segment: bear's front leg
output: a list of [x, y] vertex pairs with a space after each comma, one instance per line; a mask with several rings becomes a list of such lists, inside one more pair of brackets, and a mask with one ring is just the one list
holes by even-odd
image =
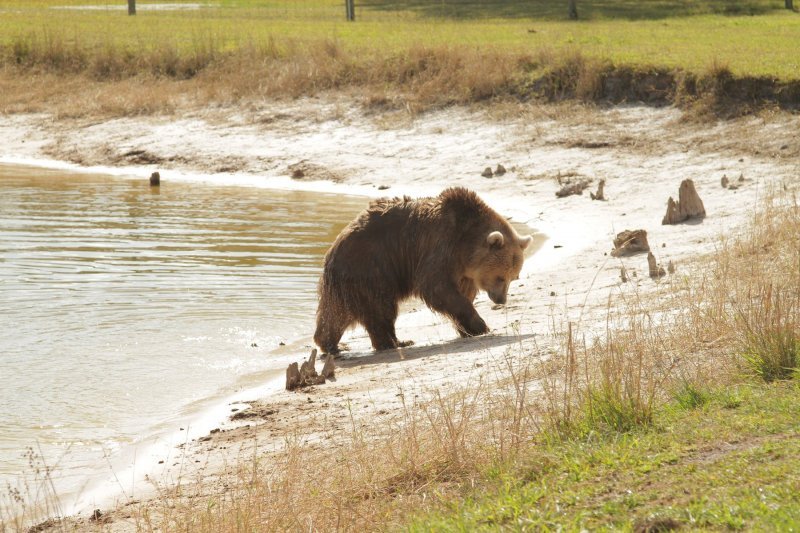
[[488, 333], [489, 329], [472, 304], [459, 290], [455, 283], [443, 283], [427, 290], [420, 291], [423, 299], [431, 309], [451, 317], [455, 323], [457, 329], [462, 337], [476, 336]]

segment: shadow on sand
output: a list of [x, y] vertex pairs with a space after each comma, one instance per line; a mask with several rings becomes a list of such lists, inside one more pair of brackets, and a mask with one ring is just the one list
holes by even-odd
[[415, 346], [377, 351], [348, 352], [342, 357], [336, 360], [336, 367], [351, 368], [375, 364], [394, 363], [425, 358], [438, 355], [456, 354], [468, 351], [476, 351], [522, 343], [526, 340], [533, 338], [535, 334], [516, 334], [514, 335], [490, 335], [468, 338], [459, 338], [442, 343], [422, 346]]

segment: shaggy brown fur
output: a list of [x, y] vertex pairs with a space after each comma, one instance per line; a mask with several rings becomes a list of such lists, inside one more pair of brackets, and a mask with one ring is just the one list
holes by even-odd
[[319, 287], [320, 300], [314, 340], [325, 353], [338, 354], [338, 343], [347, 328], [358, 322], [365, 327], [376, 350], [405, 345], [396, 338], [395, 327], [399, 302], [411, 296], [419, 296], [432, 310], [450, 316], [462, 337], [488, 333], [487, 326], [472, 304], [478, 290], [485, 290], [494, 303], [505, 304], [509, 283], [518, 277], [523, 261], [523, 251], [532, 240], [530, 236], [520, 237], [507, 221], [490, 208], [473, 192], [463, 188], [449, 188], [434, 198], [412, 199], [408, 197], [376, 200], [342, 231], [326, 255]]

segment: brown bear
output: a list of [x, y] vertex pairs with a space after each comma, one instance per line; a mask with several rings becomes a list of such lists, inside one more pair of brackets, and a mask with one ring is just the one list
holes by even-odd
[[319, 283], [319, 303], [314, 340], [324, 353], [337, 355], [339, 341], [347, 328], [358, 322], [364, 326], [376, 351], [411, 344], [398, 342], [395, 331], [399, 302], [411, 296], [418, 296], [433, 310], [451, 318], [462, 337], [486, 334], [489, 329], [472, 304], [478, 290], [485, 290], [496, 304], [505, 304], [510, 282], [518, 278], [524, 259], [523, 252], [533, 240], [530, 236], [520, 237], [506, 220], [489, 207], [472, 191], [457, 187], [444, 190], [438, 197], [413, 199], [408, 197], [376, 200], [341, 232], [325, 256], [323, 273]]

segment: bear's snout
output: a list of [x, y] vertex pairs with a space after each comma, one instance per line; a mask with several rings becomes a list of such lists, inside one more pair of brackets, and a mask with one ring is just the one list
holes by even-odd
[[507, 296], [505, 292], [501, 293], [489, 292], [488, 294], [490, 299], [496, 304], [502, 305], [506, 304]]

